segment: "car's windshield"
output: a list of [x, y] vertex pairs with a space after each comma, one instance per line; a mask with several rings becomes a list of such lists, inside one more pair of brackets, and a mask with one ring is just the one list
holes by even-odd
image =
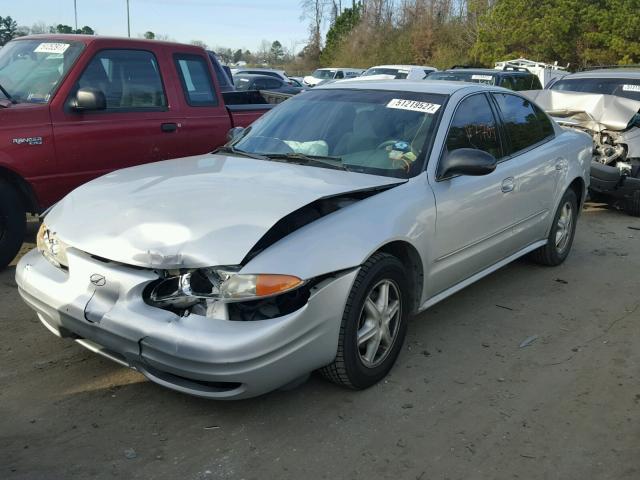
[[61, 80], [74, 63], [84, 47], [83, 43], [65, 41], [41, 39], [42, 40], [18, 40], [10, 42], [0, 50], [0, 84], [15, 102], [41, 103], [48, 102]]
[[575, 79], [562, 79], [553, 84], [550, 88], [554, 90], [569, 91], [586, 93], [607, 94], [635, 100], [640, 100], [640, 78], [636, 79], [592, 78], [577, 78]]
[[446, 71], [442, 72], [433, 72], [428, 75], [426, 79], [431, 80], [460, 81], [484, 84], [491, 85], [495, 85], [496, 81], [496, 76], [488, 73], [483, 73], [463, 71]]
[[312, 77], [319, 79], [333, 79], [336, 72], [336, 70], [329, 70], [319, 69], [313, 72]]
[[369, 68], [362, 76], [381, 75], [390, 75], [397, 79], [405, 79], [408, 74], [408, 70], [402, 70], [394, 68]]
[[330, 160], [333, 165], [352, 171], [404, 178], [420, 173], [426, 151], [432, 140], [446, 95], [400, 91], [385, 91], [350, 89], [327, 89], [306, 92], [289, 99], [255, 122], [233, 146], [236, 150], [266, 156], [275, 156], [280, 161], [301, 162], [301, 157]]

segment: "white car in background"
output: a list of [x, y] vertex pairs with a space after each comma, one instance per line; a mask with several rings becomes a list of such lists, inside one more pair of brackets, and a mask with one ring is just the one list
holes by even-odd
[[358, 77], [365, 71], [362, 69], [358, 69], [335, 67], [337, 68], [321, 68], [316, 70], [310, 75], [304, 77], [302, 82], [306, 85], [312, 87], [329, 80], [333, 80], [348, 79]]
[[430, 66], [402, 65], [381, 65], [372, 67], [365, 71], [361, 76], [373, 80], [396, 79], [423, 80], [430, 73], [438, 70], [434, 67]]

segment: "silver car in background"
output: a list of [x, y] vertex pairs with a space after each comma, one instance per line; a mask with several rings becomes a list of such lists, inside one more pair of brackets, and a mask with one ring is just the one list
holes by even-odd
[[38, 235], [38, 248], [22, 258], [15, 272], [20, 294], [49, 330], [141, 372], [153, 381], [179, 391], [210, 398], [227, 399], [255, 396], [295, 382], [315, 369], [337, 384], [359, 389], [373, 385], [389, 373], [401, 349], [410, 317], [526, 253], [542, 264], [559, 265], [571, 249], [578, 214], [588, 188], [591, 139], [584, 133], [560, 129], [542, 110], [521, 95], [501, 88], [459, 83], [394, 81], [338, 83], [303, 93], [279, 105], [244, 131], [235, 130], [229, 145], [212, 154], [151, 164], [114, 172], [76, 189], [49, 212]]

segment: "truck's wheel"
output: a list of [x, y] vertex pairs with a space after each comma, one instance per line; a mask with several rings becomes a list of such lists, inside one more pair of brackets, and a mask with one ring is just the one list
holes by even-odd
[[22, 245], [26, 229], [26, 213], [24, 203], [18, 192], [8, 183], [0, 178], [0, 270], [5, 268], [15, 257]]
[[537, 249], [531, 253], [531, 258], [536, 262], [544, 265], [553, 266], [561, 264], [569, 254], [574, 238], [578, 213], [577, 202], [577, 198], [575, 192], [570, 188], [565, 193], [562, 198], [555, 214], [546, 245]]
[[625, 211], [629, 214], [633, 216], [640, 217], [640, 190], [636, 190], [630, 197], [626, 199], [625, 204]]
[[403, 343], [406, 332], [409, 309], [407, 277], [404, 267], [396, 257], [381, 252], [372, 256], [362, 267], [355, 281], [348, 298], [341, 324], [337, 354], [334, 362], [320, 370], [323, 376], [336, 383], [355, 389], [363, 389], [371, 386], [385, 377], [395, 362]]

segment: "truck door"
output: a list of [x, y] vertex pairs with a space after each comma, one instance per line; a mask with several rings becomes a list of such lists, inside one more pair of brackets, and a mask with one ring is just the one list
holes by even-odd
[[204, 55], [189, 53], [176, 53], [173, 57], [178, 76], [182, 93], [181, 97], [184, 104], [183, 110], [184, 114], [183, 131], [187, 133], [189, 140], [188, 155], [194, 155], [207, 153], [226, 143], [226, 135], [231, 126], [231, 120], [221, 97], [216, 90], [209, 59]]
[[[105, 49], [97, 52], [86, 65], [69, 94], [64, 105], [52, 111], [52, 120], [58, 163], [65, 191], [104, 173], [117, 169], [165, 159], [172, 156], [167, 146], [169, 135], [177, 135], [181, 120], [175, 111], [170, 108], [158, 61], [153, 51], [133, 49]], [[106, 110], [75, 112], [69, 105], [79, 89], [88, 87], [101, 91], [106, 97]]]

